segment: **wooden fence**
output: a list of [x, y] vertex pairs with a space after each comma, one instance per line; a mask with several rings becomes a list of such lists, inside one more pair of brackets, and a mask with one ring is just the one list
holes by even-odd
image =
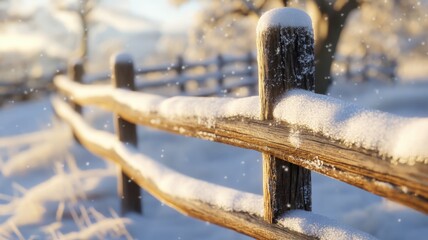
[[387, 58], [384, 54], [376, 54], [370, 55], [366, 54], [361, 57], [353, 56], [346, 56], [346, 57], [338, 55], [335, 56], [336, 68], [342, 69], [337, 72], [340, 72], [346, 81], [355, 82], [381, 81], [391, 83], [397, 83], [397, 62], [395, 59], [391, 59]]
[[24, 101], [29, 100], [41, 95], [45, 95], [53, 90], [54, 91], [53, 80], [56, 75], [62, 74], [66, 71], [62, 69], [58, 69], [56, 73], [51, 73], [53, 74], [43, 76], [38, 79], [34, 81], [30, 81], [30, 76], [25, 76], [18, 81], [14, 82], [0, 82], [0, 107], [5, 104], [10, 103], [17, 101]]
[[[163, 64], [152, 66], [135, 68], [133, 71], [135, 78], [135, 90], [152, 90], [158, 88], [175, 88], [176, 92], [172, 91], [172, 95], [205, 96], [225, 95], [240, 88], [247, 88], [249, 95], [254, 94], [254, 88], [257, 84], [255, 60], [255, 56], [251, 51], [246, 54], [241, 56], [234, 56], [218, 54], [215, 58], [207, 59], [200, 61], [187, 62], [182, 56], [178, 56], [174, 63]], [[110, 72], [88, 75], [82, 75], [81, 79], [76, 77], [75, 81], [81, 81], [85, 83], [102, 82], [110, 80], [111, 76]], [[71, 65], [70, 73], [74, 73], [73, 67], [78, 71], [83, 70], [82, 64], [78, 61]], [[161, 94], [165, 95], [165, 89], [163, 89]]]
[[[186, 62], [182, 56], [177, 56], [176, 63], [137, 68], [134, 70], [136, 78], [135, 86], [136, 90], [162, 88], [162, 93], [165, 94], [165, 87], [171, 90], [175, 87], [177, 91], [169, 91], [169, 95], [210, 96], [218, 95], [223, 96], [229, 95], [238, 89], [247, 89], [246, 94], [255, 95], [255, 87], [257, 83], [255, 61], [256, 63], [255, 55], [251, 52], [241, 56], [232, 56], [219, 54], [215, 58], [192, 62]], [[43, 76], [35, 81], [30, 81], [28, 76], [21, 77], [20, 81], [0, 83], [0, 106], [8, 102], [21, 101], [25, 101], [50, 92], [54, 89], [52, 80], [57, 75], [64, 74], [65, 70], [62, 66], [56, 73]], [[85, 84], [107, 82], [111, 76], [111, 72], [104, 72], [93, 74], [85, 74], [81, 61], [74, 61], [68, 70], [70, 77], [76, 81], [87, 83]]]
[[[381, 153], [379, 149], [369, 149], [353, 145], [345, 144], [341, 140], [333, 139], [322, 132], [316, 132], [273, 118], [274, 105], [284, 93], [294, 88], [312, 90], [314, 85], [314, 63], [312, 29], [307, 26], [291, 26], [275, 25], [258, 29], [258, 86], [260, 107], [258, 116], [239, 113], [219, 114], [212, 113], [197, 115], [203, 110], [210, 109], [214, 105], [220, 105], [232, 99], [218, 98], [185, 97], [171, 98], [137, 92], [136, 90], [146, 91], [150, 87], [173, 85], [184, 95], [212, 95], [229, 88], [225, 79], [228, 75], [220, 72], [226, 62], [246, 60], [251, 67], [253, 59], [249, 53], [247, 58], [210, 60], [199, 64], [184, 64], [181, 57], [175, 65], [135, 69], [129, 55], [119, 54], [112, 59], [111, 74], [102, 74], [92, 78], [85, 76], [82, 65], [77, 62], [72, 66], [69, 76], [60, 76], [55, 79], [56, 89], [67, 96], [76, 111], [57, 98], [53, 99], [54, 107], [59, 117], [70, 124], [79, 142], [95, 154], [118, 163], [122, 170], [119, 186], [123, 212], [133, 211], [142, 212], [140, 186], [159, 199], [185, 214], [226, 227], [253, 237], [267, 239], [311, 239], [316, 238], [278, 224], [278, 219], [290, 210], [297, 209], [311, 210], [311, 186], [310, 171], [314, 171], [353, 185], [428, 214], [428, 158], [411, 165], [393, 163], [391, 155]], [[178, 134], [195, 137], [260, 151], [263, 156], [263, 191], [264, 213], [262, 217], [241, 211], [226, 209], [201, 200], [186, 199], [165, 191], [144, 172], [133, 165], [120, 148], [136, 148], [137, 142], [135, 123]], [[111, 135], [91, 129], [80, 116], [82, 105], [95, 105], [113, 112], [116, 116], [116, 131], [122, 147], [116, 147], [103, 143], [102, 139], [113, 139]], [[138, 75], [168, 69], [177, 73], [172, 78], [159, 81], [142, 82], [134, 81]], [[187, 85], [190, 80], [201, 82], [210, 77], [216, 79], [217, 86], [208, 91], [197, 89], [192, 94]], [[207, 66], [214, 63], [219, 64], [216, 71], [188, 77], [182, 70], [200, 66]], [[110, 77], [114, 86], [88, 85], [81, 82], [90, 82]], [[187, 105], [187, 111], [171, 116], [165, 109], [173, 110]], [[254, 82], [240, 79], [232, 88], [243, 86], [253, 86]], [[236, 75], [252, 78], [253, 68], [248, 68]], [[292, 142], [293, 133], [299, 130], [299, 148]], [[190, 106], [194, 102], [198, 102], [198, 106]]]

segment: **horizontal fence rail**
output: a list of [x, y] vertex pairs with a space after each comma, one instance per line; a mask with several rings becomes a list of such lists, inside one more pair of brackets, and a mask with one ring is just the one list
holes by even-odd
[[[401, 151], [409, 147], [408, 142], [417, 142], [426, 138], [414, 137], [403, 132], [425, 124], [427, 120], [401, 118], [377, 111], [364, 109], [355, 105], [343, 103], [336, 99], [310, 92], [314, 87], [313, 32], [309, 16], [299, 10], [286, 8], [271, 11], [262, 17], [257, 28], [258, 68], [258, 84], [252, 66], [255, 57], [250, 53], [240, 57], [221, 56], [196, 63], [186, 63], [182, 57], [178, 57], [172, 66], [162, 65], [146, 68], [134, 69], [132, 58], [126, 54], [120, 54], [112, 58], [112, 74], [98, 74], [91, 78], [85, 74], [83, 65], [77, 62], [71, 66], [68, 76], [57, 76], [54, 81], [56, 88], [70, 103], [71, 107], [57, 97], [52, 100], [56, 113], [72, 127], [77, 141], [96, 154], [118, 163], [122, 171], [119, 181], [119, 193], [122, 197], [123, 214], [128, 211], [141, 212], [139, 186], [181, 212], [237, 231], [257, 238], [270, 239], [297, 239], [332, 238], [321, 235], [323, 231], [305, 232], [304, 228], [297, 229], [291, 225], [290, 213], [311, 211], [311, 171], [317, 172], [403, 204], [428, 214], [428, 152], [416, 146], [415, 151]], [[190, 136], [258, 151], [263, 155], [263, 196], [257, 196], [257, 205], [264, 205], [259, 211], [238, 205], [232, 208], [194, 197], [185, 197], [162, 187], [153, 173], [144, 171], [136, 161], [136, 124], [150, 127], [186, 136]], [[83, 122], [82, 107], [86, 105], [95, 105], [115, 114], [118, 141], [110, 134], [92, 129]], [[245, 86], [252, 87], [258, 85], [259, 96], [241, 98], [219, 97], [204, 98], [199, 96], [217, 95]], [[168, 97], [135, 91], [175, 85], [182, 96]], [[141, 75], [166, 71], [172, 72], [172, 76], [146, 82]], [[214, 88], [189, 89], [189, 81], [201, 85], [213, 79], [216, 83]], [[102, 78], [110, 79], [114, 86], [86, 84]], [[224, 71], [228, 63], [240, 63], [248, 68]], [[142, 164], [157, 165], [141, 155], [138, 161]], [[364, 133], [381, 130], [380, 135], [373, 138], [367, 137]], [[402, 138], [407, 141], [386, 142], [382, 137]], [[205, 68], [205, 72], [194, 74], [186, 71], [200, 67]], [[283, 14], [294, 14], [302, 22], [295, 22]], [[428, 128], [417, 128], [422, 136], [428, 136]], [[363, 116], [365, 125], [357, 118], [357, 126], [352, 120], [359, 116]], [[253, 198], [252, 194], [240, 193], [245, 198]], [[371, 239], [363, 234], [355, 238]], [[230, 78], [239, 78], [239, 81], [226, 81]], [[370, 125], [378, 119], [381, 123]], [[356, 135], [351, 134], [356, 131], [361, 131]], [[234, 190], [228, 193], [234, 196]]]
[[[119, 142], [114, 135], [90, 127], [81, 116], [59, 98], [54, 97], [52, 101], [55, 112], [70, 125], [78, 140], [93, 153], [116, 163], [143, 188], [158, 199], [175, 209], [184, 214], [225, 227], [258, 239], [317, 239], [332, 236], [344, 235], [351, 239], [372, 239], [367, 234], [354, 230], [349, 233], [349, 228], [321, 216], [301, 211], [296, 214], [290, 213], [280, 217], [276, 224], [269, 224], [263, 220], [262, 196], [250, 193], [243, 192], [195, 179], [179, 173], [141, 154], [135, 147]], [[200, 197], [198, 190], [191, 189], [203, 189], [209, 192], [209, 196]], [[304, 222], [312, 227], [307, 229], [296, 226], [300, 222]], [[227, 200], [223, 201], [217, 197], [226, 192], [228, 195]], [[171, 184], [158, 184], [166, 181]], [[317, 231], [322, 229], [326, 233], [321, 233]], [[177, 185], [178, 181], [184, 185]]]
[[[222, 55], [220, 54], [213, 58], [201, 61], [191, 62], [185, 62], [183, 57], [179, 56], [176, 63], [170, 64], [161, 64], [153, 66], [136, 67], [134, 73], [136, 78], [135, 85], [136, 90], [145, 90], [155, 88], [164, 88], [168, 86], [178, 86], [182, 95], [197, 96], [207, 96], [224, 95], [236, 89], [242, 88], [246, 88], [250, 89], [250, 95], [256, 91], [252, 90], [257, 86], [257, 78], [255, 77], [256, 69], [255, 65], [256, 60], [255, 56], [251, 51], [246, 54], [241, 56]], [[86, 84], [98, 82], [107, 82], [111, 77], [111, 72], [101, 72], [103, 73], [90, 74], [84, 75], [81, 81]], [[212, 80], [217, 81], [216, 87], [205, 87], [194, 90], [188, 90], [185, 85], [192, 81], [200, 85]], [[168, 74], [167, 77], [146, 77], [146, 75], [155, 73]], [[196, 68], [205, 68], [204, 73], [187, 73]], [[226, 70], [228, 66], [235, 64], [241, 64], [240, 69], [232, 68], [232, 70]], [[226, 82], [225, 80], [234, 78], [233, 81]], [[169, 76], [170, 72], [172, 76]]]
[[[114, 89], [110, 87], [89, 86], [75, 83], [64, 77], [59, 77], [54, 80], [57, 88], [75, 102], [84, 105], [95, 105], [114, 112], [131, 122], [183, 135], [196, 137], [229, 144], [236, 146], [265, 152], [298, 165], [350, 184], [424, 212], [428, 214], [428, 165], [421, 163], [410, 165], [393, 163], [393, 157], [380, 154], [377, 149], [367, 149], [355, 146], [349, 146], [342, 141], [331, 139], [304, 127], [295, 126], [279, 120], [264, 121], [256, 119], [257, 114], [253, 114], [249, 111], [252, 117], [248, 117], [248, 112], [244, 114], [237, 112], [226, 117], [220, 115], [203, 117], [196, 114], [202, 112], [210, 106], [217, 106], [225, 103], [226, 99], [213, 99], [177, 97], [172, 99], [154, 95]], [[187, 106], [187, 114], [181, 115], [171, 115], [168, 111], [182, 107]], [[299, 134], [299, 147], [293, 142], [294, 134], [298, 128]], [[252, 101], [250, 97], [248, 108], [256, 108], [252, 103], [257, 105], [257, 99]], [[192, 102], [203, 102], [207, 104], [195, 105], [192, 110]], [[243, 98], [235, 101], [247, 101]], [[293, 157], [297, 153], [300, 158]], [[226, 104], [222, 109], [228, 109]]]
[[[250, 208], [243, 206], [239, 207], [239, 203], [235, 203], [241, 211], [236, 211], [227, 207], [216, 204], [215, 201], [209, 201], [200, 199], [196, 196], [181, 196], [173, 193], [179, 192], [176, 185], [170, 191], [166, 191], [156, 183], [162, 180], [162, 176], [155, 178], [151, 176], [150, 172], [141, 170], [142, 169], [134, 166], [146, 162], [145, 157], [140, 157], [139, 162], [135, 164], [129, 163], [131, 156], [138, 153], [136, 149], [130, 149], [130, 145], [126, 146], [117, 141], [114, 135], [90, 128], [79, 115], [72, 110], [67, 104], [56, 98], [52, 101], [57, 114], [69, 124], [80, 142], [93, 153], [119, 164], [128, 175], [133, 177], [133, 181], [138, 183], [141, 187], [160, 200], [175, 209], [187, 215], [232, 229], [236, 231], [258, 239], [317, 239], [317, 236], [309, 236], [305, 233], [291, 230], [285, 228], [278, 224], [273, 225], [265, 222], [261, 216], [261, 211], [257, 212]], [[170, 177], [171, 174], [180, 176], [169, 180], [173, 182], [183, 182], [184, 177], [186, 181], [189, 178], [164, 167], [161, 167], [163, 177]], [[244, 193], [218, 186], [215, 187], [228, 191], [230, 198], [230, 193], [237, 194], [237, 199], [241, 198], [254, 199], [255, 195], [248, 193]], [[209, 184], [195, 179], [190, 179], [195, 185], [203, 184], [205, 190], [209, 189], [213, 189], [213, 184]], [[257, 196], [256, 201], [260, 202], [260, 207], [262, 201], [261, 196]], [[150, 164], [158, 165], [158, 163], [151, 162]], [[285, 218], [281, 221], [286, 222], [288, 218]], [[153, 166], [150, 166], [150, 170], [153, 170]], [[339, 228], [332, 225], [331, 228]], [[215, 195], [215, 191], [210, 193]]]

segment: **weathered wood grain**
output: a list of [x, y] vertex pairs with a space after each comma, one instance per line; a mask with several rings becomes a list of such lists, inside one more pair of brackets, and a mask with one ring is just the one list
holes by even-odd
[[[189, 118], [179, 118], [169, 119], [164, 117], [155, 111], [150, 113], [137, 111], [124, 104], [115, 101], [112, 96], [94, 97], [83, 97], [69, 89], [65, 89], [58, 85], [59, 90], [72, 97], [77, 102], [84, 105], [95, 105], [117, 113], [127, 120], [134, 123], [163, 130], [174, 133], [228, 144], [267, 153], [295, 164], [361, 188], [378, 195], [403, 204], [428, 214], [428, 165], [420, 163], [414, 165], [394, 164], [390, 156], [382, 156], [375, 150], [370, 150], [355, 146], [347, 146], [339, 141], [330, 139], [320, 133], [315, 133], [302, 127], [272, 120], [264, 121], [242, 117], [232, 118], [216, 118], [211, 125], [206, 124], [197, 117]], [[298, 138], [300, 143], [298, 147], [289, 140]]]
[[103, 144], [95, 140], [89, 136], [85, 132], [78, 128], [83, 120], [79, 116], [77, 121], [76, 116], [70, 117], [71, 110], [63, 109], [56, 109], [57, 115], [70, 125], [80, 142], [89, 150], [93, 153], [114, 162], [119, 165], [124, 172], [129, 176], [131, 176], [136, 183], [158, 199], [171, 207], [184, 214], [190, 216], [222, 226], [258, 239], [316, 239], [315, 237], [309, 236], [287, 229], [276, 224], [268, 224], [260, 217], [243, 212], [236, 212], [232, 210], [226, 210], [202, 201], [181, 198], [173, 195], [172, 193], [164, 192], [141, 171], [130, 166], [114, 148], [103, 146]]
[[[313, 90], [314, 82], [314, 45], [312, 29], [304, 27], [295, 27], [276, 25], [258, 31], [257, 36], [258, 65], [259, 83], [259, 89], [261, 112], [260, 120], [272, 120], [274, 107], [279, 98], [289, 90], [295, 88], [299, 88], [307, 90]], [[290, 209], [301, 209], [311, 211], [311, 174], [309, 170], [303, 167], [288, 162], [288, 158], [280, 159], [267, 153], [263, 153], [263, 183], [265, 220], [270, 223], [275, 222], [276, 219]]]

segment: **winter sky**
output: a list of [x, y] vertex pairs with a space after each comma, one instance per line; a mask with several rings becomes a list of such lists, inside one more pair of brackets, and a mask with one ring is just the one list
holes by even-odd
[[188, 3], [179, 7], [171, 5], [168, 0], [159, 0], [155, 1], [151, 0], [129, 0], [130, 2], [131, 10], [139, 14], [165, 23], [167, 27], [171, 27], [188, 26], [191, 22], [191, 16], [198, 8], [198, 4], [194, 2]]
[[[121, 1], [111, 0], [102, 0], [101, 3], [107, 5], [111, 5], [118, 8], [122, 8], [130, 11], [142, 16], [155, 20], [163, 25], [165, 29], [178, 29], [189, 26], [191, 23], [191, 16], [199, 9], [199, 4], [193, 1], [179, 6], [175, 6], [170, 3], [170, 0], [125, 0]], [[16, 0], [11, 4], [16, 4], [20, 6], [20, 8], [24, 7], [29, 9], [35, 7], [46, 6], [53, 0]], [[75, 0], [62, 0], [71, 2]]]

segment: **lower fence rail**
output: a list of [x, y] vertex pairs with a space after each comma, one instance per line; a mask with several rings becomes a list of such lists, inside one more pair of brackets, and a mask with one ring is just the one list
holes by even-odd
[[[209, 140], [268, 153], [279, 158], [361, 188], [378, 195], [403, 204], [428, 214], [428, 165], [421, 162], [410, 165], [392, 163], [391, 157], [381, 155], [378, 151], [355, 146], [349, 146], [340, 141], [332, 139], [304, 128], [276, 120], [267, 121], [255, 119], [244, 115], [249, 114], [257, 103], [257, 98], [243, 98], [239, 99], [223, 98], [202, 98], [184, 97], [164, 98], [160, 96], [113, 89], [111, 87], [89, 86], [71, 82], [62, 76], [54, 80], [57, 88], [76, 102], [83, 105], [95, 105], [117, 113], [129, 121], [138, 124], [170, 132]], [[300, 145], [297, 149], [294, 142], [296, 130], [298, 133]], [[217, 106], [223, 112], [215, 112], [207, 106]], [[236, 106], [240, 106], [239, 111], [232, 114], [228, 113], [231, 108], [236, 110]], [[179, 113], [175, 113], [185, 105], [186, 111]], [[231, 115], [226, 118], [221, 115]]]
[[[161, 201], [180, 212], [184, 214], [228, 228], [252, 237], [260, 239], [318, 239], [318, 236], [309, 236], [304, 233], [288, 229], [278, 224], [270, 224], [264, 221], [261, 215], [262, 211], [262, 197], [254, 194], [239, 192], [235, 190], [208, 183], [185, 176], [175, 172], [137, 153], [136, 149], [126, 145], [117, 140], [115, 136], [109, 133], [93, 129], [85, 123], [83, 119], [67, 104], [58, 98], [54, 98], [52, 102], [56, 113], [59, 117], [69, 124], [80, 143], [93, 153], [99, 156], [107, 159], [117, 164], [140, 186]], [[176, 183], [170, 186], [175, 190], [167, 193], [164, 188], [169, 189], [163, 184], [159, 185], [158, 181], [165, 181], [164, 179], [172, 176], [168, 182], [175, 183], [184, 181], [195, 186], [192, 187], [188, 185], [184, 188], [193, 189], [197, 186], [204, 185], [204, 189], [214, 189], [214, 192], [210, 191], [210, 195], [220, 194], [225, 191], [229, 194], [228, 199], [237, 199], [228, 204], [223, 203], [217, 204], [215, 199], [209, 199], [204, 201], [196, 196], [186, 196], [178, 190]], [[252, 203], [249, 204], [244, 202], [236, 202], [243, 199]], [[150, 171], [143, 171], [140, 169], [147, 169], [148, 164], [150, 167]], [[171, 192], [178, 192], [178, 194], [174, 194]], [[237, 197], [229, 196], [235, 194]], [[159, 171], [162, 175], [157, 175]], [[240, 211], [234, 210], [235, 207]], [[334, 229], [338, 226], [332, 226]]]

